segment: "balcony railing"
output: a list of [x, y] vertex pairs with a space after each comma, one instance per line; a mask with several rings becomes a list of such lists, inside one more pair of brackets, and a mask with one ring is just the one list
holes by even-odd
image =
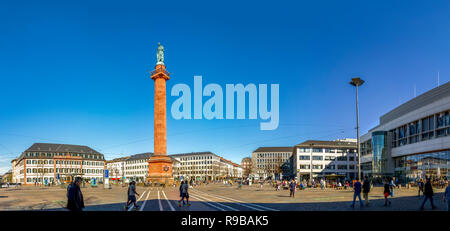
[[158, 69], [154, 70], [150, 72], [151, 76], [152, 76], [158, 73], [162, 73], [161, 72], [167, 75], [168, 76], [170, 76], [170, 73], [165, 70], [161, 69]]

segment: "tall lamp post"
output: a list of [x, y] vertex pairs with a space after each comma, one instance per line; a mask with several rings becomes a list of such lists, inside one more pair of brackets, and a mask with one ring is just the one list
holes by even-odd
[[312, 156], [313, 148], [314, 144], [312, 142], [310, 145], [310, 180], [309, 178], [310, 183], [312, 183], [313, 177], [313, 165]]
[[357, 128], [357, 138], [358, 164], [358, 177], [361, 181], [361, 176], [360, 153], [360, 144], [359, 125], [359, 114], [358, 95], [358, 86], [361, 86], [364, 82], [365, 81], [358, 77], [354, 78], [353, 77], [350, 83], [350, 84], [356, 87], [356, 117], [357, 125], [356, 130]]

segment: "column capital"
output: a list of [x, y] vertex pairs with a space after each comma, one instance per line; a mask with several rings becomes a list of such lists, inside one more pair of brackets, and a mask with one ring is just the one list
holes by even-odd
[[170, 78], [170, 73], [166, 71], [165, 66], [166, 65], [158, 64], [155, 66], [155, 70], [151, 71], [151, 77], [154, 81], [155, 80], [158, 78], [162, 78], [166, 80], [169, 80]]

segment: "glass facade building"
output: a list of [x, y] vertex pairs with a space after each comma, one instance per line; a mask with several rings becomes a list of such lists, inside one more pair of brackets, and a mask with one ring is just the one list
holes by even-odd
[[435, 152], [399, 157], [394, 158], [395, 166], [395, 175], [405, 182], [417, 181], [418, 179], [428, 177], [435, 179], [445, 178], [450, 179], [450, 173], [449, 169], [450, 163], [450, 150], [445, 151]]
[[380, 123], [361, 137], [361, 170], [363, 175], [378, 179], [396, 177], [403, 183], [414, 182], [419, 179], [430, 178], [436, 180], [450, 177], [449, 169], [450, 167], [450, 81], [408, 101], [380, 117]]
[[387, 132], [383, 131], [377, 131], [372, 133], [372, 149], [373, 153], [372, 170], [372, 175], [373, 177], [377, 177], [392, 176], [392, 174], [389, 174], [388, 167], [388, 159], [389, 157], [387, 151], [388, 153], [387, 140]]

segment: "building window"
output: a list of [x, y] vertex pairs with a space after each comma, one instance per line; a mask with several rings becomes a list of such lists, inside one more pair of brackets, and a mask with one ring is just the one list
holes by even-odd
[[300, 169], [310, 169], [310, 165], [300, 165]]
[[313, 165], [313, 169], [323, 169], [323, 165]]
[[332, 156], [325, 156], [325, 160], [332, 160], [332, 161], [336, 159], [336, 157]]
[[323, 156], [313, 156], [313, 158], [312, 156], [313, 160], [323, 160]]
[[310, 160], [310, 156], [304, 155], [300, 155], [299, 158], [299, 160]]
[[338, 158], [337, 156], [337, 161], [347, 161], [347, 157], [345, 156], [339, 156]]
[[335, 165], [326, 165], [326, 169], [333, 169], [334, 170], [335, 169]]
[[347, 165], [338, 165], [338, 169], [341, 170], [346, 170], [347, 169]]

